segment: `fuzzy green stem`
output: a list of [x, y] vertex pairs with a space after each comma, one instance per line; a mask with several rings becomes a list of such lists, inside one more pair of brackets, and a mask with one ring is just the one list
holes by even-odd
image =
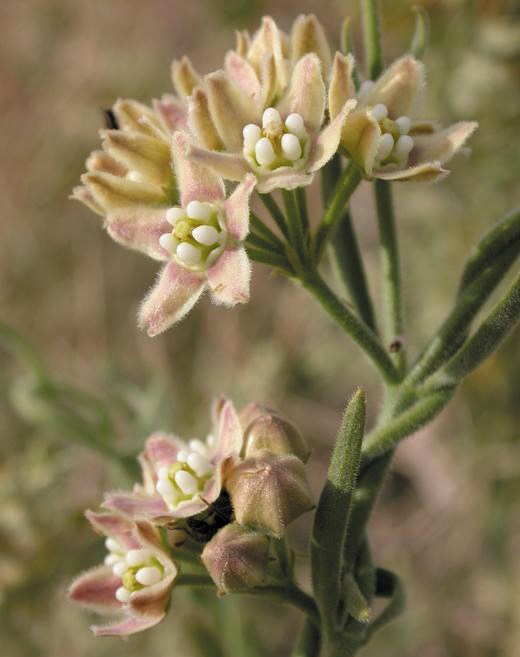
[[288, 262], [285, 257], [266, 249], [258, 248], [259, 247], [246, 241], [247, 252], [251, 260], [274, 267], [279, 269], [289, 276], [293, 276], [294, 274], [292, 267]]
[[283, 212], [281, 211], [273, 197], [269, 194], [258, 193], [258, 196], [264, 206], [268, 211], [282, 233], [288, 239], [288, 232], [285, 218]]
[[250, 215], [250, 223], [251, 233], [249, 237], [252, 235], [258, 236], [268, 243], [271, 244], [274, 249], [283, 253], [284, 249], [283, 242], [278, 237], [261, 219], [251, 212]]
[[404, 347], [402, 341], [402, 336], [404, 329], [402, 314], [402, 305], [400, 271], [398, 244], [391, 186], [387, 181], [376, 180], [374, 184], [378, 226], [379, 230], [382, 283], [384, 301], [384, 322], [385, 336], [388, 344], [392, 344], [395, 351], [392, 358], [400, 374], [403, 375], [406, 367]]
[[376, 335], [347, 308], [327, 285], [317, 272], [311, 272], [306, 274], [302, 282], [304, 286], [317, 300], [327, 312], [360, 347], [388, 384], [396, 384], [399, 380], [399, 375], [389, 356], [382, 346]]
[[300, 211], [300, 204], [298, 198], [297, 190], [293, 190], [289, 191], [284, 189], [282, 193], [286, 214], [289, 237], [289, 242], [295, 251], [301, 263], [305, 263], [307, 259], [307, 255], [306, 232]]
[[362, 5], [365, 49], [368, 72], [368, 77], [373, 80], [377, 78], [380, 74], [382, 69], [382, 57], [380, 27], [380, 4], [379, 0], [362, 0]]

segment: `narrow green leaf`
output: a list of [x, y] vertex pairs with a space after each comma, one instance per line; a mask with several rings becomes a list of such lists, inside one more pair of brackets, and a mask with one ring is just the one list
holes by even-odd
[[361, 0], [363, 19], [366, 60], [368, 68], [368, 78], [374, 80], [379, 76], [382, 70], [382, 56], [381, 45], [380, 22], [380, 4], [379, 0]]
[[[346, 17], [343, 21], [340, 30], [340, 48], [342, 53], [347, 54], [354, 54], [353, 40], [352, 35], [352, 22], [350, 17]], [[359, 89], [360, 83], [356, 62], [355, 64], [352, 73], [353, 80], [356, 90]]]
[[315, 595], [326, 634], [333, 636], [339, 628], [338, 614], [343, 585], [343, 557], [350, 513], [359, 467], [365, 420], [365, 393], [359, 388], [345, 409], [342, 423], [330, 463], [326, 482], [321, 494], [315, 517], [311, 544], [312, 578]]
[[429, 44], [430, 32], [430, 23], [428, 13], [424, 7], [418, 5], [413, 7], [413, 11], [415, 12], [415, 28], [410, 47], [410, 53], [418, 59], [422, 59], [424, 56]]
[[285, 217], [283, 213], [274, 199], [270, 194], [264, 194], [258, 193], [258, 196], [264, 206], [268, 211], [282, 233], [288, 239], [288, 231]]

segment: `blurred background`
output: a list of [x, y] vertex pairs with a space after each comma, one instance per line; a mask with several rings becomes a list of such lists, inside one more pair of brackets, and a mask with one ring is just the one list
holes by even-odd
[[[215, 656], [243, 657], [245, 644], [256, 635], [262, 655], [285, 657], [301, 619], [293, 612], [257, 601], [175, 592], [167, 622], [124, 643], [117, 639], [95, 639], [87, 627], [93, 619], [64, 599], [72, 575], [102, 560], [104, 543], [90, 531], [82, 511], [98, 505], [106, 488], [129, 486], [130, 480], [117, 455], [126, 455], [128, 465], [150, 431], [165, 428], [186, 437], [206, 434], [209, 404], [213, 396], [223, 391], [240, 405], [254, 399], [274, 406], [302, 426], [313, 449], [310, 470], [314, 491], [319, 491], [344, 402], [358, 384], [367, 388], [371, 417], [376, 414], [381, 394], [370, 366], [303, 292], [261, 266], [255, 266], [251, 304], [229, 312], [203, 300], [176, 329], [152, 340], [137, 330], [135, 319], [138, 303], [154, 279], [156, 263], [119, 247], [104, 234], [98, 217], [68, 199], [103, 124], [101, 110], [120, 96], [146, 101], [170, 90], [169, 64], [186, 52], [202, 73], [218, 68], [237, 28], [255, 30], [263, 13], [271, 13], [286, 30], [299, 12], [315, 11], [337, 46], [339, 23], [347, 13], [354, 18], [356, 44], [361, 45], [356, 1], [181, 0], [23, 0], [3, 0], [0, 6], [0, 95], [2, 147], [0, 154], [0, 318], [13, 329], [0, 331], [0, 646], [7, 657], [203, 656], [205, 641], [213, 642]], [[426, 431], [401, 445], [371, 526], [376, 561], [404, 577], [408, 594], [407, 610], [362, 652], [365, 657], [515, 657], [520, 654], [520, 527], [517, 501], [520, 491], [520, 384], [517, 334], [464, 384], [449, 408]], [[471, 159], [456, 158], [451, 176], [438, 186], [396, 185], [408, 327], [405, 341], [413, 358], [449, 310], [469, 247], [519, 199], [520, 8], [516, 0], [432, 0], [424, 3], [432, 20], [432, 43], [426, 57], [430, 80], [424, 118], [479, 120]], [[378, 292], [377, 239], [370, 188], [361, 187], [354, 198], [353, 211], [373, 292]], [[387, 62], [408, 48], [414, 24], [412, 3], [395, 0], [385, 5], [384, 43]], [[292, 530], [296, 547], [303, 552], [310, 518], [303, 518]]]

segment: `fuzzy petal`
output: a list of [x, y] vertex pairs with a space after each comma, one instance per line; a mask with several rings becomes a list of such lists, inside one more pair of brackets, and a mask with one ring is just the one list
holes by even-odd
[[215, 202], [222, 201], [226, 195], [222, 180], [210, 170], [193, 161], [189, 156], [190, 144], [190, 139], [186, 133], [176, 132], [172, 139], [172, 155], [180, 193], [182, 206], [185, 207], [191, 200]]
[[364, 99], [367, 105], [371, 106], [380, 103], [386, 105], [390, 118], [396, 119], [401, 116], [409, 116], [414, 114], [425, 84], [425, 73], [424, 64], [411, 56], [407, 55], [395, 61], [375, 83]]
[[250, 123], [259, 123], [259, 112], [252, 98], [243, 93], [229, 76], [223, 71], [218, 71], [206, 76], [206, 87], [211, 115], [217, 131], [227, 150], [235, 153], [242, 149], [243, 141], [243, 127]]
[[150, 628], [159, 623], [164, 618], [165, 612], [164, 612], [159, 616], [137, 617], [131, 616], [126, 616], [118, 622], [103, 626], [91, 626], [92, 632], [97, 636], [127, 636]]
[[150, 497], [145, 497], [130, 493], [114, 491], [106, 494], [102, 506], [103, 508], [120, 512], [134, 519], [147, 520], [163, 515], [168, 512], [168, 508], [160, 496]]
[[109, 235], [117, 242], [127, 247], [145, 254], [157, 260], [163, 261], [171, 259], [171, 255], [160, 246], [159, 239], [163, 233], [171, 233], [171, 225], [165, 220], [166, 209], [149, 209], [145, 207], [129, 207], [122, 210], [117, 210], [107, 215], [105, 224]]
[[247, 97], [257, 101], [261, 93], [261, 88], [259, 79], [254, 69], [246, 59], [240, 56], [235, 51], [231, 51], [226, 54], [225, 63], [226, 70]]
[[149, 205], [162, 205], [165, 199], [164, 191], [158, 186], [142, 182], [137, 182], [103, 172], [88, 172], [81, 177], [81, 181], [85, 184], [98, 204], [107, 212], [141, 203]]
[[341, 143], [348, 151], [353, 160], [370, 176], [374, 165], [381, 130], [378, 124], [366, 109], [356, 109], [348, 115], [343, 126]]
[[254, 175], [248, 174], [245, 178], [243, 183], [239, 185], [228, 199], [224, 202], [224, 208], [226, 219], [226, 223], [229, 234], [238, 242], [243, 241], [249, 232], [249, 202], [251, 194], [256, 184], [256, 179]]
[[191, 145], [187, 152], [187, 157], [193, 161], [211, 169], [219, 174], [226, 180], [239, 181], [243, 180], [250, 169], [246, 161], [242, 155], [231, 153], [221, 153], [201, 148]]
[[115, 596], [115, 592], [121, 585], [121, 579], [113, 574], [111, 568], [104, 566], [100, 566], [88, 570], [77, 577], [72, 583], [68, 591], [68, 598], [85, 608], [96, 613], [103, 614], [112, 614], [121, 612], [122, 606]]
[[205, 288], [205, 281], [201, 274], [190, 271], [181, 267], [174, 262], [170, 262], [161, 271], [155, 285], [150, 291], [141, 306], [138, 319], [140, 327], [145, 329], [150, 337], [157, 335], [185, 316], [195, 304]]
[[178, 130], [183, 130], [187, 129], [187, 108], [185, 104], [172, 95], [163, 95], [162, 99], [153, 101], [154, 108], [162, 122], [164, 129], [169, 132], [172, 133]]
[[186, 98], [190, 96], [195, 87], [201, 86], [202, 80], [193, 67], [190, 60], [187, 56], [183, 56], [180, 61], [175, 60], [172, 64], [171, 71], [173, 84], [177, 93], [180, 98]]
[[169, 556], [169, 552], [165, 550], [161, 537], [157, 529], [149, 522], [138, 521], [135, 526], [136, 536], [141, 547], [151, 550], [160, 561], [165, 568], [171, 575], [176, 576], [177, 572], [177, 568]]
[[189, 125], [191, 130], [197, 138], [198, 142], [205, 148], [212, 150], [218, 150], [222, 149], [223, 145], [212, 121], [206, 92], [200, 88], [196, 88], [189, 99], [188, 108], [188, 117]]
[[176, 570], [165, 577], [155, 585], [149, 586], [133, 594], [130, 599], [129, 605], [131, 612], [141, 618], [156, 618], [158, 623], [164, 617], [165, 611], [170, 595], [172, 585], [176, 575]]
[[293, 112], [298, 113], [303, 117], [307, 130], [311, 133], [317, 133], [320, 129], [324, 118], [326, 91], [321, 71], [321, 66], [317, 55], [310, 53], [299, 60], [293, 71], [290, 88], [287, 98], [281, 103], [280, 109], [283, 116]]
[[212, 297], [215, 303], [231, 307], [239, 303], [245, 303], [249, 301], [249, 289], [251, 273], [251, 266], [244, 247], [239, 248], [226, 249], [213, 266], [208, 269], [207, 273], [207, 277]]
[[243, 437], [243, 433], [239, 417], [231, 400], [226, 400], [220, 410], [219, 417], [215, 449], [212, 459], [213, 462], [218, 462], [234, 454], [240, 454], [242, 447]]
[[373, 176], [385, 180], [419, 182], [436, 182], [441, 180], [448, 175], [449, 171], [443, 169], [441, 164], [438, 160], [437, 162], [429, 162], [403, 169], [384, 169], [379, 171], [373, 170]]
[[90, 190], [86, 186], [82, 185], [77, 185], [79, 186], [74, 187], [70, 196], [71, 199], [79, 201], [91, 210], [97, 214], [101, 216], [105, 216], [105, 211], [103, 207], [98, 203]]
[[119, 513], [109, 512], [94, 512], [87, 509], [85, 516], [93, 528], [96, 532], [107, 537], [113, 537], [127, 549], [132, 549], [138, 546], [133, 535], [135, 527], [133, 521], [126, 517], [121, 516]]
[[330, 117], [333, 119], [340, 113], [343, 107], [348, 100], [355, 97], [356, 94], [352, 76], [355, 63], [352, 54], [344, 55], [337, 52], [334, 59], [329, 88], [328, 100]]
[[131, 100], [119, 99], [112, 108], [121, 129], [144, 134], [152, 137], [156, 136], [156, 129], [160, 127], [160, 121], [158, 117], [152, 109], [141, 103]]
[[149, 437], [146, 442], [144, 452], [145, 456], [157, 470], [164, 466], [168, 466], [176, 461], [177, 454], [183, 443], [178, 443], [173, 439], [167, 435], [162, 433], [157, 433]]
[[300, 15], [294, 22], [291, 34], [291, 60], [293, 67], [306, 53], [315, 53], [319, 58], [324, 76], [327, 76], [331, 67], [331, 51], [323, 27], [314, 15]]
[[262, 25], [259, 31], [255, 34], [248, 52], [247, 57], [257, 72], [261, 71], [265, 58], [272, 55], [275, 69], [273, 95], [277, 95], [281, 94], [288, 84], [288, 66], [286, 50], [284, 46], [287, 40], [286, 36], [278, 28], [274, 20], [270, 17], [264, 17], [262, 21]]
[[259, 179], [256, 190], [260, 193], [269, 193], [277, 189], [282, 189], [291, 190], [300, 187], [310, 185], [313, 179], [313, 174], [285, 166], [281, 167]]
[[103, 171], [118, 176], [125, 176], [128, 172], [128, 168], [123, 164], [119, 162], [111, 155], [104, 151], [94, 151], [89, 156], [86, 162], [86, 167], [88, 171]]
[[412, 164], [418, 164], [425, 161], [438, 161], [443, 164], [452, 158], [455, 153], [459, 150], [476, 129], [479, 123], [473, 122], [460, 122], [444, 130], [422, 135], [414, 135], [414, 147], [410, 157]]
[[348, 115], [357, 105], [357, 101], [353, 99], [347, 101], [340, 112], [332, 122], [321, 132], [313, 145], [309, 160], [309, 171], [315, 172], [325, 165], [333, 156], [337, 150], [341, 139], [343, 126]]

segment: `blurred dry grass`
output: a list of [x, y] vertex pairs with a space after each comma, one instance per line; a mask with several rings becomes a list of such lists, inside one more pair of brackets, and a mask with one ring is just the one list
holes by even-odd
[[[207, 401], [221, 390], [241, 403], [255, 398], [281, 409], [303, 426], [315, 449], [311, 464], [314, 489], [318, 490], [342, 405], [357, 383], [367, 387], [372, 414], [377, 410], [378, 392], [374, 377], [358, 353], [298, 289], [256, 267], [251, 305], [229, 312], [201, 302], [187, 321], [163, 337], [148, 340], [135, 326], [136, 306], [155, 276], [155, 264], [118, 247], [104, 235], [95, 216], [66, 198], [82, 171], [86, 154], [97, 145], [96, 131], [101, 125], [101, 110], [121, 95], [146, 100], [170, 89], [169, 60], [187, 52], [201, 71], [217, 69], [236, 26], [254, 28], [261, 13], [271, 13], [287, 28], [297, 12], [315, 10], [333, 36], [345, 11], [356, 15], [356, 2], [317, 2], [228, 0], [172, 1], [4, 0], [0, 7], [0, 100], [3, 148], [0, 154], [0, 314], [41, 352], [53, 374], [125, 410], [118, 425], [120, 448], [133, 452], [149, 430], [165, 427], [189, 435], [205, 430]], [[399, 657], [516, 657], [520, 652], [520, 612], [518, 496], [520, 492], [518, 341], [513, 339], [466, 383], [449, 410], [420, 436], [402, 446], [372, 526], [378, 561], [403, 575], [410, 595], [406, 613], [376, 639], [364, 654]], [[518, 146], [520, 47], [520, 12], [515, 1], [430, 1], [433, 43], [426, 60], [430, 71], [428, 116], [451, 120], [465, 117], [481, 121], [471, 160], [459, 158], [448, 181], [436, 187], [402, 187], [397, 190], [409, 326], [407, 344], [415, 355], [449, 307], [455, 282], [471, 245], [500, 214], [519, 201], [520, 150]], [[101, 542], [91, 535], [81, 515], [84, 507], [98, 505], [103, 489], [125, 483], [124, 475], [94, 453], [72, 442], [65, 431], [45, 431], [19, 418], [10, 402], [11, 385], [26, 375], [21, 365], [2, 352], [0, 415], [3, 436], [0, 449], [0, 630], [2, 653], [11, 657], [102, 657], [106, 655], [193, 655], [187, 640], [201, 614], [196, 598], [176, 593], [170, 619], [159, 628], [122, 644], [115, 640], [94, 640], [87, 630], [87, 616], [65, 602], [64, 591], [72, 574], [95, 563], [102, 553]], [[205, 599], [204, 620], [218, 622], [225, 657], [239, 657], [246, 635], [233, 638], [241, 617], [258, 633], [267, 654], [286, 655], [290, 630], [278, 621], [278, 611], [255, 602], [245, 605], [232, 599], [219, 603]], [[361, 189], [354, 202], [354, 216], [361, 235], [373, 290], [377, 290], [376, 238], [369, 189]], [[406, 47], [412, 27], [411, 3], [398, 1], [387, 4], [385, 43], [388, 61]], [[306, 520], [295, 528], [295, 539], [301, 547]]]

